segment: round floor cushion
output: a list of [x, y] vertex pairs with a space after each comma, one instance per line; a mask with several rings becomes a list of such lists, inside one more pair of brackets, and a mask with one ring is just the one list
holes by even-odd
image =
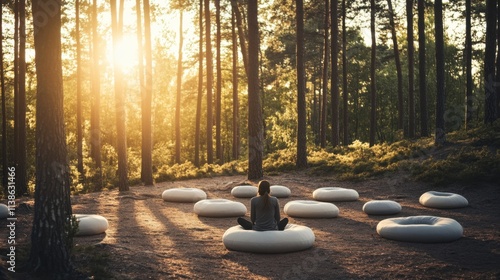
[[195, 205], [193, 209], [195, 213], [200, 216], [209, 217], [237, 217], [246, 215], [247, 209], [243, 203], [229, 200], [227, 199], [206, 199], [198, 201]]
[[73, 214], [78, 222], [78, 230], [76, 234], [78, 236], [95, 235], [103, 233], [108, 229], [108, 222], [106, 218], [102, 216], [98, 215], [86, 214]]
[[394, 201], [390, 200], [371, 200], [373, 201], [369, 201], [364, 204], [362, 209], [366, 214], [371, 215], [392, 215], [401, 212], [402, 208], [400, 204]]
[[8, 217], [9, 215], [9, 213], [8, 206], [4, 204], [0, 204], [0, 219], [4, 219]]
[[231, 195], [232, 195], [237, 198], [249, 198], [257, 196], [258, 188], [254, 186], [248, 185], [242, 185], [240, 186], [235, 186], [231, 191]]
[[378, 234], [383, 237], [389, 239], [400, 241], [412, 242], [431, 243], [450, 242], [461, 238], [463, 234], [463, 228], [456, 220], [449, 218], [430, 216], [411, 216], [407, 217], [402, 217], [386, 219], [379, 222], [376, 229]]
[[456, 208], [460, 208], [468, 206], [468, 202], [466, 198], [458, 194], [446, 192], [428, 191], [420, 196], [419, 200], [420, 204], [427, 207], [434, 208], [441, 208], [445, 209]]
[[287, 203], [284, 207], [284, 212], [288, 215], [293, 217], [310, 218], [333, 218], [338, 216], [339, 212], [338, 207], [331, 203], [314, 201], [310, 200], [295, 200]]
[[315, 200], [322, 201], [330, 202], [339, 201], [353, 201], [358, 200], [359, 196], [358, 192], [356, 190], [337, 187], [324, 187], [316, 189], [313, 193], [313, 197]]
[[304, 250], [313, 246], [315, 240], [315, 236], [313, 232], [309, 227], [293, 224], [288, 224], [283, 231], [264, 231], [246, 230], [239, 226], [234, 226], [226, 230], [222, 238], [224, 246], [229, 250], [249, 252], [260, 253], [284, 253]]
[[199, 201], [207, 198], [207, 197], [206, 193], [202, 190], [195, 188], [174, 188], [166, 190], [162, 193], [162, 197], [164, 201], [175, 202], [186, 202], [190, 203]]
[[270, 195], [279, 198], [285, 198], [290, 196], [291, 195], [291, 191], [288, 187], [279, 185], [272, 185], [274, 186], [270, 186]]

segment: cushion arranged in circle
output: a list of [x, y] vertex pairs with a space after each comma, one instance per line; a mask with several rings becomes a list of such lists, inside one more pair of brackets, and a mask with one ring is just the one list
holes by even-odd
[[105, 232], [108, 227], [108, 223], [107, 219], [102, 216], [98, 215], [84, 214], [74, 214], [74, 215], [78, 222], [78, 230], [76, 234], [77, 236], [94, 235], [100, 234]]
[[0, 219], [4, 219], [8, 217], [9, 215], [9, 213], [8, 206], [4, 204], [0, 204]]
[[283, 231], [265, 231], [245, 230], [239, 225], [229, 228], [222, 237], [224, 246], [229, 250], [249, 252], [260, 253], [284, 253], [304, 250], [313, 246], [315, 240], [315, 236], [313, 232], [309, 227], [293, 224], [288, 224]]
[[379, 235], [385, 238], [400, 241], [428, 243], [450, 242], [461, 238], [463, 234], [463, 228], [455, 219], [431, 216], [410, 216], [408, 217], [402, 217], [386, 219], [379, 222], [376, 229]]
[[242, 203], [225, 199], [205, 199], [199, 201], [195, 204], [193, 209], [195, 213], [200, 216], [211, 217], [234, 217], [243, 216], [246, 214], [247, 210], [246, 206]]
[[362, 209], [366, 214], [371, 215], [392, 215], [401, 212], [402, 208], [400, 204], [394, 201], [390, 200], [373, 200], [369, 201], [364, 204]]
[[238, 198], [249, 198], [257, 196], [258, 188], [254, 186], [248, 185], [243, 185], [239, 186], [235, 186], [231, 191], [231, 195]]
[[330, 218], [337, 217], [339, 213], [338, 207], [331, 203], [314, 201], [310, 200], [295, 200], [287, 203], [284, 207], [284, 212], [288, 215], [293, 217], [310, 218]]
[[162, 193], [162, 197], [164, 201], [175, 202], [186, 202], [190, 203], [199, 201], [207, 198], [206, 194], [203, 190], [195, 188], [173, 188], [171, 189], [166, 190]]
[[279, 198], [285, 198], [290, 196], [291, 195], [291, 191], [288, 187], [279, 185], [272, 185], [274, 186], [270, 186], [270, 195]]
[[356, 190], [337, 187], [325, 187], [316, 189], [313, 193], [313, 197], [315, 200], [322, 201], [332, 202], [337, 201], [354, 201], [358, 199], [359, 195]]
[[446, 192], [428, 191], [420, 196], [419, 200], [420, 204], [427, 207], [434, 208], [444, 208], [442, 209], [449, 208], [447, 209], [454, 208], [460, 208], [468, 206], [468, 202], [466, 198], [458, 194]]

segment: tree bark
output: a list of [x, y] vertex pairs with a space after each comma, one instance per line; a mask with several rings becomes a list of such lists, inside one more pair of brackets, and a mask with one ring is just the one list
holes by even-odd
[[204, 4], [205, 18], [205, 29], [206, 56], [207, 78], [206, 86], [207, 94], [207, 129], [206, 133], [207, 141], [207, 163], [212, 165], [213, 161], [213, 95], [212, 97], [213, 89], [213, 61], [212, 54], [211, 31], [210, 2], [210, 0], [205, 0]]
[[435, 17], [436, 62], [436, 83], [437, 87], [436, 104], [436, 121], [435, 144], [438, 145], [443, 145], [446, 141], [445, 122], [444, 118], [445, 104], [445, 78], [444, 45], [444, 33], [443, 28], [442, 5], [442, 0], [436, 0], [434, 9]]
[[84, 175], [83, 156], [83, 131], [82, 122], [83, 124], [82, 115], [83, 115], [82, 110], [82, 74], [81, 52], [80, 31], [80, 0], [75, 0], [75, 11], [76, 15], [75, 20], [76, 46], [76, 57], [77, 69], [76, 104], [76, 109], [77, 143], [77, 168], [79, 179], [82, 179]]
[[393, 45], [393, 49], [395, 60], [396, 69], [398, 84], [397, 83], [398, 99], [398, 119], [397, 128], [400, 130], [404, 130], [404, 108], [403, 85], [403, 81], [402, 68], [399, 49], [395, 24], [394, 17], [394, 12], [392, 4], [392, 0], [388, 0], [389, 18], [391, 28], [391, 32]]
[[347, 50], [347, 37], [346, 18], [347, 8], [346, 4], [346, 0], [342, 0], [342, 59], [343, 81], [343, 131], [343, 145], [346, 146], [349, 144], [349, 113], [348, 102], [349, 98], [348, 87]]
[[486, 39], [484, 63], [485, 92], [485, 108], [484, 123], [491, 124], [497, 119], [497, 100], [495, 77], [495, 60], [496, 38], [496, 26], [497, 0], [486, 0]]
[[420, 111], [421, 137], [429, 137], [428, 122], [428, 114], [427, 95], [426, 86], [427, 88], [426, 75], [426, 48], [425, 25], [425, 0], [418, 0], [418, 17], [419, 51], [419, 95]]
[[200, 156], [201, 120], [201, 109], [203, 94], [203, 90], [202, 92], [203, 86], [203, 4], [204, 0], [200, 0], [199, 7], [199, 35], [198, 68], [199, 71], [198, 76], [198, 91], [196, 113], [195, 136], [195, 149], [194, 162], [195, 166], [200, 167]]
[[324, 37], [324, 55], [322, 77], [322, 88], [321, 105], [320, 128], [320, 145], [322, 148], [326, 148], [327, 132], [327, 113], [328, 79], [328, 67], [330, 60], [329, 56], [330, 50], [329, 39], [330, 13], [330, 9], [329, 0], [325, 1], [325, 6]]
[[3, 41], [3, 9], [0, 9], [0, 35], [2, 38], [0, 41], [0, 68], [1, 98], [2, 120], [2, 141], [1, 150], [0, 154], [2, 158], [2, 184], [6, 193], [7, 193], [8, 181], [8, 165], [7, 142], [7, 125], [6, 100], [5, 79], [3, 61], [4, 63]]
[[[152, 170], [152, 126], [151, 122], [152, 108], [153, 69], [152, 64], [152, 50], [151, 27], [150, 4], [149, 0], [143, 0], [144, 14], [144, 44], [145, 66], [145, 83], [144, 94], [142, 98], [142, 161], [141, 176], [142, 180], [145, 185], [154, 185]], [[118, 28], [122, 29], [122, 25]]]
[[415, 122], [414, 89], [414, 55], [413, 32], [413, 0], [406, 0], [407, 24], [407, 33], [408, 55], [408, 117], [409, 121], [408, 128], [408, 134], [409, 138], [415, 138]]
[[95, 165], [95, 172], [96, 172], [94, 180], [96, 190], [102, 190], [102, 168], [101, 145], [100, 118], [100, 77], [99, 54], [100, 45], [99, 47], [99, 35], [97, 32], [97, 28], [98, 24], [97, 19], [98, 13], [97, 0], [93, 0], [92, 11], [92, 67], [91, 84], [92, 96], [91, 101], [90, 132], [90, 153]]
[[117, 141], [118, 167], [118, 187], [120, 191], [128, 191], [129, 189], [128, 183], [127, 152], [126, 134], [125, 115], [125, 97], [123, 83], [124, 83], [123, 74], [118, 62], [119, 62], [118, 51], [120, 38], [122, 37], [123, 15], [123, 0], [121, 0], [119, 9], [117, 11], [116, 0], [110, 0], [111, 10], [112, 30], [114, 59], [114, 78], [115, 100], [116, 113]]
[[224, 162], [221, 134], [221, 128], [222, 96], [222, 79], [221, 56], [221, 33], [220, 4], [220, 0], [215, 0], [216, 10], [216, 53], [217, 57], [216, 64], [216, 70], [217, 74], [216, 81], [216, 157], [219, 164], [223, 164]]
[[71, 216], [69, 168], [67, 161], [67, 154], [63, 107], [63, 91], [61, 49], [61, 6], [57, 5], [52, 6], [50, 15], [46, 14], [45, 1], [39, 0], [34, 0], [32, 6], [34, 24], [37, 83], [36, 126], [36, 179], [34, 217], [31, 238], [30, 265], [35, 273], [53, 279], [69, 279], [73, 269], [70, 258], [70, 247], [73, 239], [67, 234]]
[[176, 100], [175, 123], [175, 162], [179, 164], [181, 163], [181, 129], [180, 118], [181, 102], [182, 80], [183, 71], [182, 67], [183, 51], [182, 53], [183, 43], [183, 27], [182, 23], [183, 17], [183, 13], [180, 9], [179, 32], [179, 48], [178, 52], [177, 75], [177, 93]]
[[251, 180], [263, 178], [262, 159], [263, 161], [263, 129], [262, 112], [261, 99], [259, 87], [259, 40], [258, 17], [258, 0], [248, 0], [248, 11], [247, 15], [248, 19], [248, 30], [249, 34], [248, 41], [248, 138], [249, 154], [248, 179]]
[[340, 142], [339, 117], [340, 117], [339, 110], [339, 98], [338, 75], [338, 20], [338, 0], [331, 0], [331, 41], [332, 39], [331, 48], [331, 60], [332, 64], [331, 75], [331, 104], [332, 114], [331, 118], [332, 122], [332, 146], [334, 147], [338, 146]]
[[248, 58], [249, 54], [248, 53], [243, 27], [242, 16], [238, 7], [237, 0], [231, 0], [231, 4], [233, 9], [235, 13], [238, 32], [238, 36], [240, 41], [240, 45], [245, 72], [248, 78], [248, 63], [249, 65]]
[[307, 168], [307, 141], [306, 134], [307, 136], [306, 117], [306, 101], [305, 94], [306, 89], [305, 64], [304, 27], [304, 17], [303, 0], [296, 0], [296, 22], [297, 28], [296, 32], [297, 64], [297, 110], [298, 114], [297, 141], [296, 168]]
[[232, 88], [233, 102], [233, 123], [232, 121], [233, 129], [233, 137], [232, 156], [233, 160], [237, 160], [239, 157], [239, 143], [240, 139], [239, 130], [239, 104], [238, 87], [239, 83], [238, 78], [238, 49], [236, 25], [236, 19], [235, 12], [233, 6], [231, 22], [232, 30], [232, 53], [233, 57], [232, 66], [232, 82], [233, 90]]
[[371, 41], [372, 39], [371, 48], [371, 63], [370, 78], [371, 82], [370, 89], [371, 92], [370, 95], [371, 112], [370, 117], [370, 146], [373, 146], [375, 143], [377, 115], [376, 116], [377, 105], [376, 82], [376, 48], [375, 13], [375, 0], [370, 0], [371, 4], [371, 21], [370, 25], [371, 29]]

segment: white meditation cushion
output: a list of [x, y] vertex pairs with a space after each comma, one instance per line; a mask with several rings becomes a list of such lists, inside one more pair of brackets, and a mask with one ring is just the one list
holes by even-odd
[[105, 232], [108, 227], [108, 223], [107, 219], [102, 216], [98, 215], [84, 214], [74, 214], [74, 215], [78, 222], [78, 230], [76, 234], [77, 236], [94, 235], [100, 234]]
[[239, 186], [235, 186], [231, 191], [231, 195], [238, 198], [249, 198], [257, 196], [258, 188], [254, 186], [248, 185], [243, 185]]
[[197, 202], [194, 206], [193, 209], [196, 214], [200, 216], [211, 217], [237, 217], [246, 215], [247, 210], [246, 206], [242, 203], [225, 199], [206, 199]]
[[338, 207], [331, 203], [314, 201], [310, 200], [295, 200], [287, 203], [284, 207], [284, 212], [288, 215], [293, 217], [312, 218], [330, 218], [337, 217], [339, 213]]
[[463, 228], [455, 219], [431, 216], [410, 216], [408, 217], [402, 217], [386, 219], [379, 222], [376, 229], [379, 235], [385, 238], [400, 241], [429, 243], [450, 242], [461, 238], [463, 234]]
[[229, 250], [250, 252], [259, 253], [283, 253], [304, 250], [312, 247], [315, 240], [315, 236], [313, 232], [309, 227], [292, 224], [288, 224], [283, 231], [274, 230], [270, 231], [265, 231], [245, 230], [239, 225], [229, 228], [222, 237], [224, 246]]
[[8, 206], [4, 204], [0, 204], [0, 219], [4, 219], [8, 218], [9, 214]]
[[390, 200], [371, 200], [373, 201], [369, 201], [364, 204], [362, 209], [366, 214], [371, 215], [392, 215], [401, 212], [402, 208], [400, 204], [394, 201]]
[[279, 198], [285, 198], [290, 196], [291, 195], [291, 191], [288, 187], [279, 185], [272, 185], [274, 186], [270, 186], [270, 195]]
[[434, 208], [460, 208], [468, 206], [468, 202], [466, 198], [458, 194], [445, 192], [432, 191], [428, 191], [420, 196], [419, 200], [420, 204], [427, 207]]
[[164, 201], [175, 202], [190, 202], [188, 203], [196, 202], [200, 200], [206, 199], [207, 197], [206, 193], [203, 190], [195, 188], [173, 188], [171, 189], [166, 190], [162, 193], [162, 197]]
[[354, 201], [358, 199], [359, 195], [356, 190], [337, 187], [325, 187], [316, 189], [313, 193], [313, 197], [315, 200], [322, 201], [330, 202], [339, 201]]

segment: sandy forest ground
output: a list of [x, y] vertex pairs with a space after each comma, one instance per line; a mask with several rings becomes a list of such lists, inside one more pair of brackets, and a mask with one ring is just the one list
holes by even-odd
[[[102, 252], [107, 258], [104, 279], [177, 279], [181, 278], [198, 279], [500, 279], [500, 189], [498, 185], [480, 183], [465, 185], [455, 185], [437, 189], [424, 183], [415, 183], [401, 175], [367, 180], [359, 182], [340, 182], [328, 177], [315, 177], [300, 173], [290, 173], [266, 178], [272, 183], [288, 186], [292, 191], [292, 197], [280, 200], [281, 210], [288, 201], [302, 199], [312, 199], [312, 191], [319, 187], [335, 186], [356, 189], [361, 196], [357, 202], [336, 202], [341, 214], [337, 218], [321, 219], [290, 218], [290, 222], [311, 227], [316, 238], [313, 248], [303, 251], [284, 254], [258, 254], [229, 251], [222, 244], [222, 236], [226, 229], [236, 224], [236, 218], [203, 218], [193, 213], [193, 204], [164, 202], [160, 194], [166, 189], [176, 187], [195, 187], [203, 189], [210, 198], [225, 198], [243, 202], [249, 210], [249, 199], [238, 199], [231, 196], [230, 192], [233, 187], [245, 181], [245, 176], [228, 176], [173, 182], [159, 183], [153, 187], [131, 187], [130, 192], [122, 193], [112, 191], [75, 196], [72, 200], [74, 213], [100, 214], [108, 219], [110, 227], [104, 235], [75, 238], [76, 248], [93, 247], [92, 252]], [[449, 217], [458, 221], [464, 227], [464, 237], [452, 243], [429, 244], [398, 242], [381, 238], [375, 231], [377, 223], [387, 216], [368, 216], [361, 211], [363, 204], [372, 199], [390, 199], [399, 202], [403, 208], [402, 212], [394, 216], [430, 215]], [[455, 192], [467, 197], [470, 206], [462, 209], [444, 210], [425, 208], [418, 203], [419, 195], [428, 190]], [[18, 211], [17, 242], [21, 243], [29, 240], [31, 222], [33, 211], [28, 207]], [[88, 261], [85, 254], [80, 254], [74, 261], [77, 267], [84, 267]], [[6, 237], [0, 241], [1, 258], [5, 258]], [[6, 220], [0, 222], [2, 236], [6, 236]], [[23, 274], [8, 274], [12, 279], [24, 279]], [[32, 200], [20, 201], [32, 206]]]

